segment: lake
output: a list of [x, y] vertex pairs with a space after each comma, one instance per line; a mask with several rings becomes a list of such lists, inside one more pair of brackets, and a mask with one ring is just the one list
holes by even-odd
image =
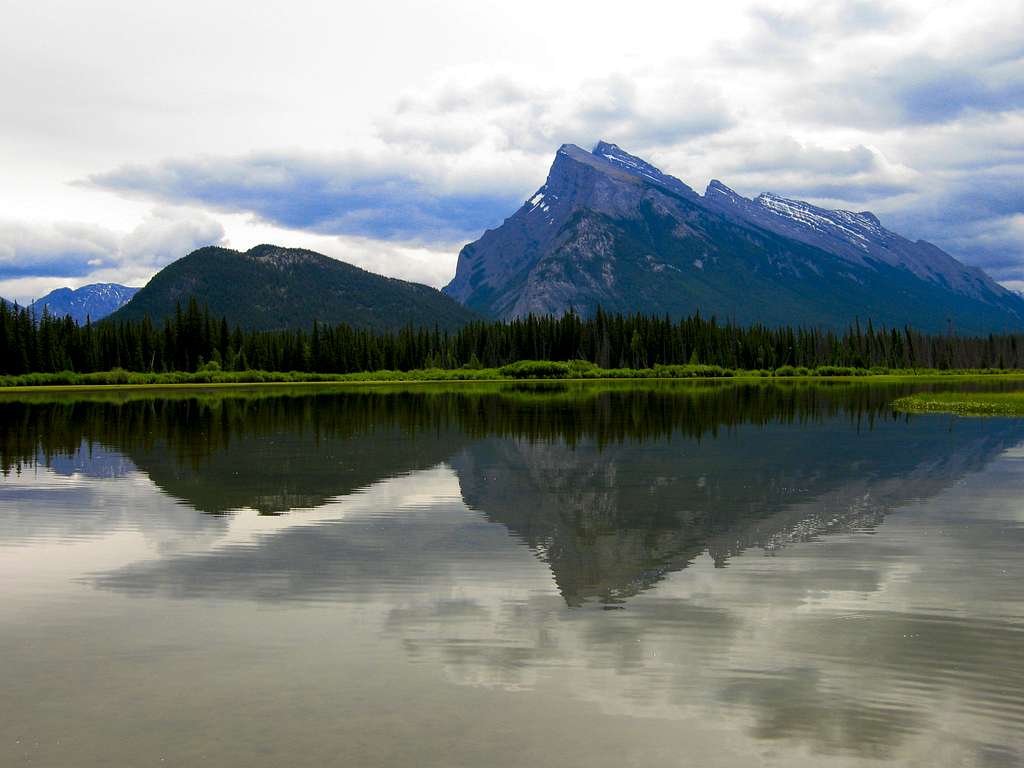
[[895, 415], [890, 400], [927, 384], [650, 383], [291, 388], [0, 396], [0, 660], [0, 763], [6, 766], [749, 766], [1019, 766], [1024, 755], [1024, 420]]

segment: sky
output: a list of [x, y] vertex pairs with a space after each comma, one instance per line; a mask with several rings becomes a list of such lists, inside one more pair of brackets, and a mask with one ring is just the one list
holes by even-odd
[[263, 242], [313, 249], [377, 272], [441, 287], [452, 278], [459, 249], [513, 213], [543, 182], [555, 152], [562, 143], [614, 142], [701, 190], [714, 177], [749, 197], [768, 191], [835, 208], [874, 211], [887, 227], [913, 239], [927, 239], [1014, 289], [1024, 284], [1024, 2], [682, 2], [583, 3], [454, 1], [369, 3], [185, 0], [168, 3], [0, 0], [0, 296], [25, 303], [57, 287], [102, 282], [142, 285], [160, 268], [198, 247], [214, 243], [242, 250]]

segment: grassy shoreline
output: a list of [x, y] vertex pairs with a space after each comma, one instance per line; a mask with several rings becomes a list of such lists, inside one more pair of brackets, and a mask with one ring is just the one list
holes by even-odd
[[825, 366], [815, 369], [783, 367], [774, 371], [756, 371], [736, 370], [704, 365], [664, 366], [642, 369], [604, 369], [579, 361], [568, 362], [522, 361], [499, 368], [461, 369], [431, 369], [407, 371], [379, 371], [339, 374], [292, 372], [202, 370], [197, 372], [137, 373], [120, 370], [82, 374], [71, 372], [0, 377], [0, 392], [77, 391], [120, 389], [170, 389], [341, 384], [412, 384], [423, 383], [456, 384], [475, 382], [658, 380], [713, 380], [790, 382], [866, 380], [873, 381], [937, 381], [966, 378], [984, 380], [1024, 380], [1024, 371], [904, 369], [859, 369]]
[[970, 393], [950, 392], [920, 393], [897, 399], [893, 403], [894, 409], [905, 413], [943, 413], [974, 416], [1024, 416], [1024, 391], [1012, 392], [974, 392]]

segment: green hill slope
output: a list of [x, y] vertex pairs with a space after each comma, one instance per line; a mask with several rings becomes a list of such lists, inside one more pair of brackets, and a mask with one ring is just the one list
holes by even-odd
[[218, 247], [204, 247], [165, 267], [123, 307], [109, 317], [112, 321], [139, 320], [147, 316], [157, 322], [174, 315], [178, 301], [184, 306], [192, 295], [216, 317], [225, 316], [230, 324], [253, 330], [309, 328], [315, 320], [327, 324], [347, 323], [355, 327], [378, 331], [393, 330], [408, 325], [455, 329], [480, 316], [431, 287], [378, 275], [312, 251], [261, 245], [244, 252]]

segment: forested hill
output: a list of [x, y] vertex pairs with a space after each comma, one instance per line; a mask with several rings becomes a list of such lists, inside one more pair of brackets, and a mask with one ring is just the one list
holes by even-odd
[[147, 316], [156, 324], [175, 316], [179, 304], [186, 305], [192, 296], [213, 315], [248, 330], [310, 329], [314, 321], [327, 325], [346, 324], [354, 328], [381, 331], [396, 330], [406, 325], [453, 330], [480, 316], [429, 286], [381, 276], [312, 251], [261, 245], [244, 252], [218, 247], [204, 247], [165, 267], [123, 307], [109, 317], [115, 321], [138, 321]]

